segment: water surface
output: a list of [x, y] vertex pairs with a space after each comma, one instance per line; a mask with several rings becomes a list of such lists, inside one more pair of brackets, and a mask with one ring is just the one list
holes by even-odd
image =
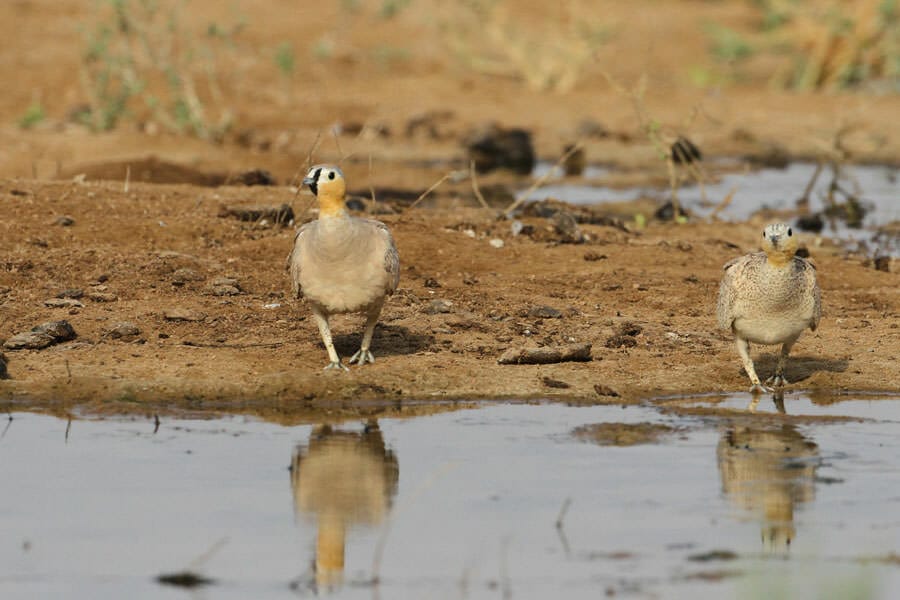
[[[487, 404], [479, 408], [406, 420], [290, 427], [244, 419], [164, 420], [156, 433], [150, 420], [75, 420], [66, 436], [66, 420], [18, 412], [0, 441], [0, 531], [0, 597], [135, 598], [284, 598], [332, 594], [338, 598], [513, 598], [680, 597], [690, 598], [759, 597], [766, 593], [816, 599], [847, 585], [874, 598], [900, 597], [900, 568], [887, 558], [900, 550], [900, 401], [847, 398], [827, 405], [798, 393], [785, 397], [788, 414], [798, 409], [873, 417], [864, 421], [803, 424], [779, 417], [734, 420], [675, 416], [651, 407], [573, 407], [557, 404]], [[667, 425], [661, 442], [610, 447], [571, 435], [576, 428], [602, 423]], [[194, 592], [158, 583], [155, 576], [187, 569], [216, 582]], [[740, 395], [716, 401], [744, 403]]]

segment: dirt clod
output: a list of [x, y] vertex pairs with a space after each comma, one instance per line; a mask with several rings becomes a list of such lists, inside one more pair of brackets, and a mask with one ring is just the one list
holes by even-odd
[[141, 331], [133, 322], [120, 322], [115, 324], [103, 333], [108, 338], [126, 341], [132, 341], [140, 337]]
[[591, 361], [591, 343], [577, 343], [555, 347], [527, 348], [513, 348], [506, 351], [498, 360], [498, 364], [548, 364], [572, 361]]
[[164, 318], [169, 321], [194, 322], [202, 321], [206, 316], [203, 312], [177, 307], [176, 308], [168, 309], [163, 312]]
[[563, 381], [551, 378], [547, 376], [543, 376], [541, 379], [542, 384], [547, 387], [555, 389], [567, 389], [571, 387], [571, 385]]
[[603, 384], [594, 384], [593, 389], [599, 396], [604, 397], [619, 397], [620, 395], [617, 391], [607, 385]]
[[29, 331], [18, 334], [10, 338], [4, 343], [4, 347], [8, 350], [35, 349], [42, 349], [54, 344], [74, 339], [76, 334], [72, 326], [65, 320], [48, 322], [38, 325]]

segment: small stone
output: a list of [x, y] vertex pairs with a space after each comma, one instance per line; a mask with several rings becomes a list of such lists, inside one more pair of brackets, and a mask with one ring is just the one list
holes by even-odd
[[177, 307], [176, 308], [168, 309], [163, 312], [164, 319], [171, 321], [192, 322], [202, 321], [206, 316], [204, 313], [194, 310]]
[[93, 281], [97, 283], [95, 284], [100, 284], [104, 283], [109, 280], [109, 274], [105, 273], [98, 273], [93, 279]]
[[567, 243], [581, 243], [586, 239], [580, 228], [574, 215], [568, 212], [560, 210], [553, 216], [552, 221], [555, 231], [560, 237], [560, 241]]
[[441, 288], [442, 286], [436, 279], [428, 277], [430, 278], [426, 278], [423, 285], [427, 288]]
[[193, 269], [184, 267], [176, 270], [172, 275], [172, 284], [176, 286], [181, 286], [188, 282], [199, 281], [203, 280], [205, 277]]
[[110, 329], [106, 330], [104, 335], [112, 339], [116, 339], [128, 342], [137, 339], [141, 332], [141, 331], [137, 326], [130, 322], [120, 322], [113, 325]]
[[620, 395], [617, 391], [610, 387], [606, 385], [602, 384], [595, 384], [593, 387], [594, 391], [600, 396], [607, 397], [619, 397]]
[[609, 348], [632, 347], [637, 346], [637, 340], [633, 336], [623, 335], [614, 335], [607, 339], [604, 345]]
[[571, 387], [570, 384], [563, 381], [550, 378], [551, 377], [544, 376], [541, 380], [544, 386], [556, 389], [567, 389]]
[[562, 312], [549, 306], [538, 306], [532, 308], [528, 311], [527, 316], [537, 318], [547, 319], [554, 318], [562, 318]]
[[463, 234], [469, 237], [474, 239], [476, 236], [476, 232], [472, 229], [465, 229], [464, 231], [463, 229]]
[[44, 305], [51, 308], [83, 308], [84, 304], [78, 300], [70, 298], [52, 298], [44, 301]]
[[235, 296], [241, 294], [241, 290], [235, 286], [225, 285], [220, 285], [216, 286], [212, 286], [208, 289], [210, 293], [215, 296]]
[[104, 303], [114, 302], [118, 300], [118, 296], [114, 293], [99, 291], [93, 291], [87, 294], [88, 299], [95, 302]]
[[220, 276], [213, 279], [210, 283], [210, 285], [215, 286], [229, 286], [234, 287], [240, 289], [240, 286], [237, 280], [233, 278]]
[[638, 335], [642, 332], [642, 326], [630, 321], [626, 321], [621, 323], [618, 329], [618, 334], [621, 335], [634, 337]]
[[497, 238], [494, 238], [489, 241], [489, 244], [493, 247], [498, 249], [503, 247], [505, 242], [501, 239]]
[[424, 312], [427, 314], [446, 314], [452, 312], [453, 303], [450, 301], [442, 299], [434, 299], [425, 307]]
[[890, 272], [890, 264], [891, 260], [889, 256], [883, 255], [876, 257], [873, 262], [874, 268], [879, 271]]
[[0, 380], [5, 379], [9, 379], [9, 376], [7, 368], [7, 360], [3, 354], [4, 353], [0, 353]]
[[64, 298], [79, 299], [83, 297], [84, 293], [82, 289], [76, 288], [72, 288], [64, 290], [57, 294], [56, 298]]
[[55, 222], [56, 225], [64, 227], [68, 227], [74, 225], [76, 221], [72, 217], [63, 215], [57, 218]]
[[603, 254], [599, 254], [593, 251], [587, 251], [583, 256], [583, 260], [591, 262], [608, 259], [607, 255]]
[[18, 334], [8, 339], [4, 344], [4, 348], [9, 350], [30, 349], [41, 349], [53, 344], [70, 340], [76, 338], [76, 333], [67, 320], [47, 322], [33, 328], [29, 331]]

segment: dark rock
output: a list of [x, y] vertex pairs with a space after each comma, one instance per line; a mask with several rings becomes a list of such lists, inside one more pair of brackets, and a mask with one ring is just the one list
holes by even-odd
[[3, 353], [0, 353], [0, 380], [9, 379], [9, 376], [7, 368], [7, 360]]
[[671, 158], [677, 164], [689, 164], [702, 160], [702, 155], [698, 147], [687, 138], [683, 136], [679, 136], [670, 148]]
[[583, 259], [590, 262], [602, 260], [607, 259], [607, 255], [603, 254], [599, 254], [593, 251], [588, 251], [583, 255]]
[[29, 331], [18, 334], [6, 340], [3, 347], [9, 350], [32, 349], [42, 349], [54, 344], [70, 340], [76, 338], [76, 333], [67, 320], [47, 322], [33, 328]]
[[796, 219], [794, 225], [799, 229], [803, 231], [807, 231], [816, 233], [820, 233], [823, 229], [825, 225], [825, 222], [820, 213], [812, 213], [814, 214], [802, 215]]
[[619, 325], [618, 332], [619, 335], [629, 336], [633, 337], [639, 335], [642, 331], [642, 326], [639, 325], [630, 321], [625, 321]]
[[607, 397], [618, 397], [621, 395], [612, 388], [606, 385], [602, 384], [595, 384], [593, 387], [594, 391], [600, 396]]
[[[655, 211], [654, 218], [661, 221], [672, 221], [675, 216], [673, 201], [669, 200]], [[679, 215], [686, 217], [690, 215], [683, 206], [679, 206]]]
[[82, 289], [74, 288], [64, 290], [57, 294], [57, 298], [64, 298], [79, 299], [83, 297], [84, 293]]
[[211, 585], [215, 583], [215, 580], [211, 579], [190, 571], [183, 571], [181, 572], [157, 575], [156, 580], [160, 584], [190, 589]]
[[105, 331], [104, 336], [108, 337], [112, 339], [116, 339], [128, 342], [136, 339], [141, 335], [141, 331], [137, 326], [130, 322], [120, 322], [115, 324], [109, 329]]
[[763, 168], [780, 169], [784, 169], [791, 163], [791, 156], [788, 150], [780, 144], [771, 142], [763, 144], [759, 151], [745, 157], [752, 166]]
[[549, 306], [538, 306], [532, 308], [528, 311], [527, 316], [532, 317], [545, 319], [554, 318], [562, 318], [562, 312]]
[[496, 169], [508, 169], [521, 174], [529, 174], [533, 171], [535, 164], [535, 156], [530, 132], [519, 128], [504, 129], [495, 124], [490, 124], [472, 133], [464, 142], [470, 160], [474, 161], [476, 170], [480, 173], [486, 173]]
[[258, 222], [266, 220], [276, 224], [286, 225], [292, 222], [295, 217], [293, 210], [289, 204], [282, 204], [281, 206], [275, 207], [234, 207], [224, 206], [220, 208], [218, 215], [221, 218], [231, 217], [246, 222]]
[[564, 243], [581, 243], [586, 239], [580, 228], [574, 215], [566, 211], [559, 211], [553, 216], [552, 220], [555, 232], [560, 236], [560, 241]]
[[63, 215], [57, 218], [55, 222], [56, 225], [64, 227], [68, 227], [75, 224], [75, 220], [71, 217]]
[[255, 186], [273, 186], [277, 185], [277, 181], [270, 172], [262, 169], [254, 169], [239, 174], [230, 179], [228, 183], [236, 185]]
[[613, 335], [606, 340], [605, 345], [608, 348], [633, 347], [637, 346], [637, 341], [634, 337], [625, 335]]
[[241, 294], [242, 290], [240, 285], [236, 279], [221, 276], [213, 279], [210, 284], [209, 291], [212, 295], [219, 296], [232, 296]]
[[430, 278], [426, 278], [423, 285], [427, 288], [441, 288], [442, 286], [436, 279], [428, 277]]
[[567, 389], [571, 387], [571, 385], [563, 381], [550, 378], [551, 377], [543, 376], [541, 380], [544, 386], [551, 388], [558, 389]]
[[881, 255], [874, 258], [873, 265], [876, 270], [886, 272], [890, 272], [890, 265], [891, 261], [890, 257], [885, 255]]

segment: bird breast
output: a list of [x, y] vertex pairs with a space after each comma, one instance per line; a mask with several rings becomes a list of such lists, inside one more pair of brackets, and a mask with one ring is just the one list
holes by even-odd
[[373, 222], [352, 217], [321, 219], [312, 223], [309, 230], [298, 236], [293, 261], [299, 261], [298, 282], [304, 296], [330, 313], [357, 312], [383, 300], [386, 294], [391, 276], [385, 269], [385, 255], [391, 242], [388, 233]]

